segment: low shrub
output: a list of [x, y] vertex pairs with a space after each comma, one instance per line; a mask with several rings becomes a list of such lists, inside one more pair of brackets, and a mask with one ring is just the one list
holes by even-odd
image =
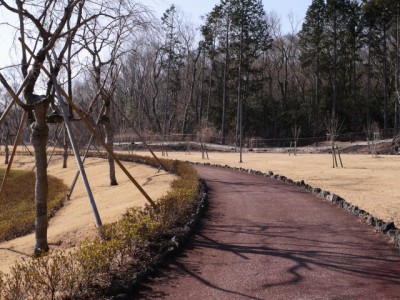
[[[0, 293], [1, 299], [66, 299], [99, 298], [110, 285], [113, 278], [123, 278], [137, 271], [147, 262], [158, 253], [159, 249], [167, 242], [166, 238], [179, 231], [188, 220], [195, 209], [199, 186], [199, 179], [196, 171], [190, 164], [182, 162], [162, 160], [163, 165], [170, 170], [178, 174], [179, 178], [174, 181], [170, 190], [167, 195], [159, 199], [155, 207], [148, 205], [142, 209], [132, 208], [127, 211], [119, 221], [103, 226], [101, 230], [102, 239], [98, 238], [93, 241], [83, 241], [74, 252], [66, 253], [59, 251], [51, 252], [42, 257], [24, 260], [13, 267], [9, 274], [0, 274]], [[158, 162], [151, 158], [135, 156], [120, 157], [127, 160], [144, 163], [158, 168]]]

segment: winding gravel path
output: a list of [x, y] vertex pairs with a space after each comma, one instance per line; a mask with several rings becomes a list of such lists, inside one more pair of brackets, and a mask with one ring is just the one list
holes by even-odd
[[323, 200], [294, 186], [271, 179], [229, 170], [198, 166], [199, 175], [205, 179], [209, 188], [209, 206], [202, 227], [192, 240], [185, 251], [177, 258], [169, 262], [168, 266], [158, 275], [143, 283], [138, 294], [133, 298], [146, 299], [400, 299], [400, 251], [387, 243], [385, 238], [350, 214]]

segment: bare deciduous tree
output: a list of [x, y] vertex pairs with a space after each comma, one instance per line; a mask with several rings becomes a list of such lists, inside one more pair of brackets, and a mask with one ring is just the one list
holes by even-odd
[[[57, 58], [55, 64], [51, 70], [51, 75], [56, 78], [61, 72], [66, 54], [76, 42], [76, 33], [93, 21], [100, 18], [106, 21], [97, 23], [102, 27], [107, 21], [115, 18], [114, 13], [119, 12], [114, 7], [128, 7], [132, 5], [131, 1], [120, 1], [116, 3], [103, 1], [90, 2], [85, 0], [25, 0], [27, 1], [17, 0], [13, 3], [5, 0], [0, 0], [0, 9], [4, 9], [18, 16], [19, 23], [14, 26], [18, 29], [18, 34], [20, 38], [21, 74], [25, 82], [21, 86], [24, 102], [14, 100], [24, 109], [29, 111], [29, 120], [31, 131], [31, 139], [34, 149], [36, 169], [35, 197], [36, 209], [36, 239], [34, 252], [37, 256], [42, 252], [48, 251], [47, 232], [47, 190], [48, 192], [46, 146], [48, 139], [49, 128], [46, 123], [49, 116], [48, 112], [50, 104], [55, 109], [59, 100], [55, 101], [53, 84], [52, 80], [47, 80], [41, 76], [41, 69], [52, 52]], [[68, 55], [68, 66], [71, 66], [72, 55]], [[29, 49], [33, 49], [34, 55], [30, 58]], [[78, 45], [76, 53], [80, 50]]]
[[[109, 13], [111, 17], [106, 20], [96, 19], [88, 23], [80, 38], [82, 41], [82, 46], [89, 54], [90, 64], [88, 68], [93, 80], [95, 93], [89, 108], [89, 112], [91, 112], [94, 104], [100, 98], [102, 102], [101, 116], [99, 122], [103, 127], [105, 135], [105, 142], [109, 150], [113, 151], [114, 131], [112, 124], [112, 105], [115, 94], [116, 84], [120, 73], [122, 57], [131, 50], [126, 46], [132, 46], [127, 39], [132, 39], [137, 32], [145, 30], [150, 26], [149, 13], [145, 7], [137, 3], [127, 1], [122, 5], [113, 7]], [[115, 173], [115, 165], [112, 157], [108, 155], [110, 185], [118, 185]]]

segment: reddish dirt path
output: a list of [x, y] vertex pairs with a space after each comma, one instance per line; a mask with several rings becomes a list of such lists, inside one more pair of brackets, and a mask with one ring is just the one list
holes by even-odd
[[209, 188], [209, 197], [210, 205], [201, 230], [197, 233], [183, 253], [175, 259], [157, 276], [144, 283], [135, 298], [144, 299], [400, 299], [400, 252], [386, 242], [385, 238], [353, 216], [322, 200], [296, 187], [274, 180], [238, 172], [208, 167], [197, 167], [201, 177], [205, 179]]

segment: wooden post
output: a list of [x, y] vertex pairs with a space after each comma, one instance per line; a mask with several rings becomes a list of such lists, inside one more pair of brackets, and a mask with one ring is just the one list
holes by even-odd
[[164, 142], [162, 145], [162, 156], [164, 156], [168, 157], [168, 153], [166, 144]]
[[190, 154], [190, 140], [189, 142], [188, 140], [186, 149], [185, 154]]
[[378, 156], [377, 153], [377, 144], [380, 139], [380, 135], [379, 132], [374, 132], [373, 135], [372, 146], [373, 152], [372, 150], [372, 155], [373, 157], [377, 157]]
[[204, 152], [206, 159], [209, 159], [207, 146], [204, 144], [203, 145]]
[[343, 162], [342, 164], [341, 154], [338, 146], [336, 146], [338, 154], [338, 155], [340, 162], [342, 169], [343, 167]]
[[332, 144], [332, 154], [333, 168], [335, 168], [335, 160], [334, 155], [335, 157], [334, 152], [334, 148]]

